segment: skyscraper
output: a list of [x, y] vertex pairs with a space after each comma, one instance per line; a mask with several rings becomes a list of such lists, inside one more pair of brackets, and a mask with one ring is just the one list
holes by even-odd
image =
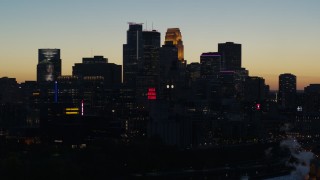
[[183, 61], [184, 59], [184, 48], [182, 38], [182, 36], [179, 28], [168, 28], [166, 33], [165, 40], [165, 44], [167, 44], [171, 41], [173, 45], [175, 45], [178, 49], [178, 57], [179, 61]]
[[119, 87], [121, 83], [121, 65], [117, 65], [113, 63], [108, 63], [108, 59], [103, 57], [104, 56], [93, 56], [95, 57], [88, 58], [84, 58], [82, 59], [82, 63], [74, 63], [76, 64], [72, 67], [73, 69], [73, 73], [72, 71], [73, 76], [77, 76], [82, 80], [83, 80], [87, 77], [102, 77], [103, 79], [105, 89], [106, 88], [112, 88]]
[[195, 62], [188, 64], [186, 68], [188, 77], [189, 82], [190, 81], [194, 81], [198, 79], [199, 77], [200, 79], [201, 71], [201, 67], [200, 63], [196, 62]]
[[160, 48], [160, 93], [163, 94], [167, 90], [167, 86], [172, 86], [170, 85], [176, 86], [176, 79], [178, 68], [178, 48], [171, 43], [171, 44], [168, 42]]
[[124, 84], [130, 87], [134, 87], [136, 82], [136, 79], [138, 72], [142, 65], [143, 59], [143, 47], [142, 28], [142, 24], [140, 23], [129, 23], [129, 29], [127, 32], [127, 43], [123, 45], [123, 80]]
[[37, 81], [40, 82], [47, 82], [54, 81], [58, 78], [57, 77], [61, 75], [61, 64], [60, 53], [60, 49], [39, 49], [38, 52], [38, 56], [37, 75]]
[[160, 33], [155, 30], [151, 30], [153, 31], [144, 31], [142, 32], [143, 40], [143, 61], [142, 65], [139, 70], [136, 81], [136, 96], [138, 101], [143, 103], [148, 104], [147, 101], [148, 89], [153, 88], [155, 92], [158, 91], [159, 79], [159, 60], [160, 38]]
[[159, 73], [159, 59], [160, 39], [160, 33], [155, 30], [151, 31], [144, 31], [142, 32], [143, 42], [143, 50], [144, 48], [143, 56], [143, 60], [142, 67], [139, 69], [142, 70], [142, 74], [140, 75], [158, 75]]
[[224, 70], [235, 70], [241, 68], [241, 44], [236, 44], [232, 42], [228, 42], [224, 43], [219, 43], [218, 46], [218, 51], [222, 56], [222, 66]]
[[219, 53], [215, 52], [210, 52], [206, 53], [202, 53], [200, 57], [201, 70], [200, 72], [202, 77], [206, 78], [211, 77], [217, 76], [219, 73], [221, 69], [221, 56]]
[[282, 108], [289, 109], [295, 108], [296, 92], [296, 76], [292, 74], [288, 73], [284, 73], [286, 74], [280, 74], [279, 79], [279, 84], [278, 99], [278, 103]]
[[301, 109], [301, 111], [310, 112], [320, 112], [320, 84], [311, 84], [304, 88], [304, 92], [303, 109]]
[[160, 72], [161, 78], [162, 80], [166, 79], [170, 77], [172, 73], [171, 71], [176, 71], [178, 68], [178, 64], [177, 66], [178, 60], [178, 49], [176, 46], [167, 43], [160, 48]]
[[247, 77], [244, 83], [244, 97], [246, 101], [260, 103], [265, 99], [265, 94], [266, 90], [265, 80], [261, 77], [253, 76], [251, 77]]
[[156, 31], [157, 30], [154, 30], [150, 31], [143, 31], [143, 36], [144, 46], [151, 46], [155, 47], [160, 48], [161, 43], [160, 38], [160, 32]]

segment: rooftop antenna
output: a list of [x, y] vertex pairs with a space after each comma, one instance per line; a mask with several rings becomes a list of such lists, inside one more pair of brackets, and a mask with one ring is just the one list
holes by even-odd
[[153, 27], [153, 21], [152, 24], [152, 30], [154, 30]]

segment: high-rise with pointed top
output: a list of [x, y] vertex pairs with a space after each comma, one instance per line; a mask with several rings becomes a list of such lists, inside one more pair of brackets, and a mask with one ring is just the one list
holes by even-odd
[[182, 36], [179, 28], [168, 28], [166, 33], [165, 40], [165, 44], [171, 44], [175, 45], [178, 49], [178, 57], [179, 61], [183, 61], [184, 59], [184, 47], [182, 39]]

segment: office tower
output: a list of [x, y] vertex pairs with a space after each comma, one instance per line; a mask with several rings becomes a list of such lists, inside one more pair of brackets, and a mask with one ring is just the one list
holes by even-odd
[[220, 71], [219, 75], [219, 79], [221, 91], [221, 97], [227, 99], [234, 99], [236, 95], [236, 76], [237, 76], [235, 72], [233, 71]]
[[244, 83], [244, 97], [246, 101], [259, 103], [263, 101], [265, 99], [265, 95], [266, 89], [265, 81], [262, 77], [258, 77], [254, 76], [252, 77], [247, 77]]
[[300, 110], [297, 111], [312, 112], [320, 112], [320, 84], [311, 84], [304, 88], [304, 97], [303, 108], [302, 106]]
[[15, 103], [19, 101], [18, 97], [19, 91], [18, 84], [15, 78], [2, 77], [1, 79], [0, 77], [0, 102], [1, 104], [10, 103]]
[[201, 67], [200, 63], [194, 62], [189, 64], [188, 64], [186, 68], [187, 74], [188, 76], [188, 80], [191, 82], [196, 81], [199, 77], [200, 79], [201, 71]]
[[127, 32], [127, 40], [126, 44], [123, 45], [123, 81], [126, 86], [131, 87], [135, 87], [136, 79], [138, 72], [142, 65], [143, 57], [143, 47], [142, 28], [142, 24], [134, 23], [129, 23], [129, 29]]
[[241, 68], [241, 44], [236, 44], [232, 42], [228, 42], [224, 43], [219, 43], [218, 46], [218, 51], [222, 56], [222, 68], [225, 70], [235, 70]]
[[170, 71], [177, 70], [178, 56], [178, 48], [172, 44], [164, 44], [160, 49], [160, 73], [162, 80], [163, 78], [167, 78], [173, 73], [170, 73]]
[[136, 92], [137, 102], [147, 104], [148, 99], [148, 91], [150, 88], [154, 89], [155, 93], [158, 91], [159, 79], [159, 60], [160, 38], [160, 33], [155, 30], [151, 31], [144, 31], [142, 32], [143, 42], [143, 62], [136, 79]]
[[278, 103], [280, 106], [281, 107], [285, 109], [291, 109], [296, 108], [295, 99], [296, 101], [296, 76], [292, 74], [288, 73], [284, 73], [286, 74], [280, 74], [279, 79], [279, 84], [278, 99]]
[[20, 86], [17, 82], [15, 78], [2, 77], [1, 79], [0, 77], [0, 129], [4, 127], [6, 128], [13, 127], [17, 128], [18, 127], [23, 126], [23, 128], [26, 124], [27, 109], [25, 105], [26, 104], [21, 103], [21, 101], [23, 97], [20, 96], [21, 92]]
[[143, 42], [143, 50], [144, 48], [143, 55], [143, 61], [142, 66], [140, 69], [141, 72], [140, 75], [158, 75], [159, 73], [159, 58], [160, 38], [160, 33], [155, 30], [151, 31], [144, 31], [142, 32]]
[[182, 38], [182, 36], [179, 28], [168, 28], [166, 33], [165, 40], [165, 44], [168, 44], [170, 42], [178, 48], [178, 57], [179, 61], [183, 61], [184, 59], [184, 48]]
[[55, 102], [63, 103], [67, 104], [71, 104], [74, 106], [80, 106], [81, 99], [80, 94], [80, 87], [81, 85], [78, 77], [76, 76], [65, 75], [63, 76], [59, 76], [57, 79], [57, 83], [55, 83]]
[[107, 91], [110, 92], [114, 89], [120, 88], [121, 84], [121, 65], [117, 65], [113, 63], [108, 63], [108, 59], [101, 56], [96, 56], [88, 58], [83, 58], [81, 63], [76, 63], [73, 67], [73, 76], [79, 77], [80, 85], [80, 89], [81, 99], [77, 100], [78, 104], [82, 103], [82, 107], [84, 108], [84, 116], [91, 115], [99, 115], [103, 114], [103, 109], [106, 104], [105, 99], [106, 99]]
[[38, 56], [37, 75], [37, 82], [48, 82], [55, 81], [57, 77], [61, 75], [61, 64], [60, 53], [60, 49], [39, 49], [38, 52]]
[[168, 78], [172, 73], [169, 72], [176, 70], [177, 70], [178, 66], [177, 67], [178, 59], [178, 51], [177, 47], [171, 44], [165, 44], [167, 45], [163, 45], [160, 49], [160, 76], [163, 76], [160, 78], [164, 79]]
[[113, 63], [108, 63], [108, 59], [103, 57], [104, 56], [95, 56], [91, 58], [84, 58], [82, 59], [82, 63], [74, 63], [76, 64], [72, 67], [73, 69], [73, 76], [77, 76], [81, 79], [83, 79], [87, 76], [94, 77], [94, 76], [99, 77], [103, 77], [104, 87], [107, 88], [112, 88], [119, 87], [121, 84], [121, 65], [117, 65]]
[[25, 111], [27, 112], [26, 119], [27, 126], [32, 127], [38, 127], [39, 125], [39, 117], [40, 103], [39, 105], [40, 99], [40, 91], [38, 85], [36, 81], [26, 81], [20, 84], [22, 96], [22, 102], [24, 103], [27, 110]]
[[160, 32], [156, 31], [157, 30], [154, 30], [150, 31], [144, 31], [142, 32], [143, 36], [144, 47], [145, 46], [151, 46], [155, 47], [160, 48], [161, 42], [160, 37], [161, 39], [160, 34]]
[[221, 56], [219, 53], [215, 52], [209, 52], [207, 53], [202, 53], [200, 57], [201, 71], [201, 77], [206, 78], [217, 78], [217, 76], [219, 73], [221, 69]]
[[83, 115], [88, 116], [88, 115], [101, 116], [104, 112], [105, 98], [106, 92], [105, 94], [105, 89], [109, 89], [111, 85], [109, 85], [104, 82], [109, 82], [102, 76], [84, 76], [81, 82], [81, 87], [82, 99]]
[[163, 45], [160, 49], [160, 93], [169, 95], [166, 92], [168, 88], [167, 87], [175, 86], [176, 84], [176, 78], [178, 67], [178, 48], [171, 43], [173, 42]]

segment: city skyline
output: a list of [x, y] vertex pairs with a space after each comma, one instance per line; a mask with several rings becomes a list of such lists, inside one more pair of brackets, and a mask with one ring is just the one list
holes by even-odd
[[278, 78], [280, 74], [291, 73], [297, 76], [297, 83], [298, 89], [302, 89], [312, 83], [320, 83], [320, 77], [317, 73], [320, 65], [317, 61], [320, 57], [320, 52], [317, 43], [320, 39], [319, 34], [320, 26], [317, 20], [320, 16], [320, 2], [311, 0], [306, 2], [294, 1], [280, 1], [256, 2], [252, 0], [241, 2], [221, 2], [204, 0], [199, 2], [182, 1], [153, 1], [123, 2], [111, 1], [105, 2], [96, 0], [92, 2], [80, 1], [68, 1], [42, 2], [37, 0], [16, 2], [6, 1], [0, 2], [0, 19], [2, 23], [0, 37], [1, 41], [0, 50], [0, 77], [6, 76], [16, 78], [20, 82], [27, 80], [36, 80], [37, 50], [43, 48], [54, 48], [61, 49], [62, 69], [62, 75], [70, 75], [74, 64], [80, 62], [83, 57], [91, 57], [95, 55], [102, 55], [109, 59], [110, 63], [122, 64], [122, 46], [126, 41], [127, 22], [144, 23], [143, 28], [149, 30], [155, 29], [161, 33], [161, 46], [164, 41], [167, 28], [179, 28], [183, 38], [185, 59], [189, 62], [200, 62], [200, 55], [205, 52], [217, 52], [219, 43], [232, 42], [242, 44], [242, 66], [249, 70], [249, 76], [260, 76], [266, 79], [266, 84], [270, 85], [272, 89], [278, 89]]

